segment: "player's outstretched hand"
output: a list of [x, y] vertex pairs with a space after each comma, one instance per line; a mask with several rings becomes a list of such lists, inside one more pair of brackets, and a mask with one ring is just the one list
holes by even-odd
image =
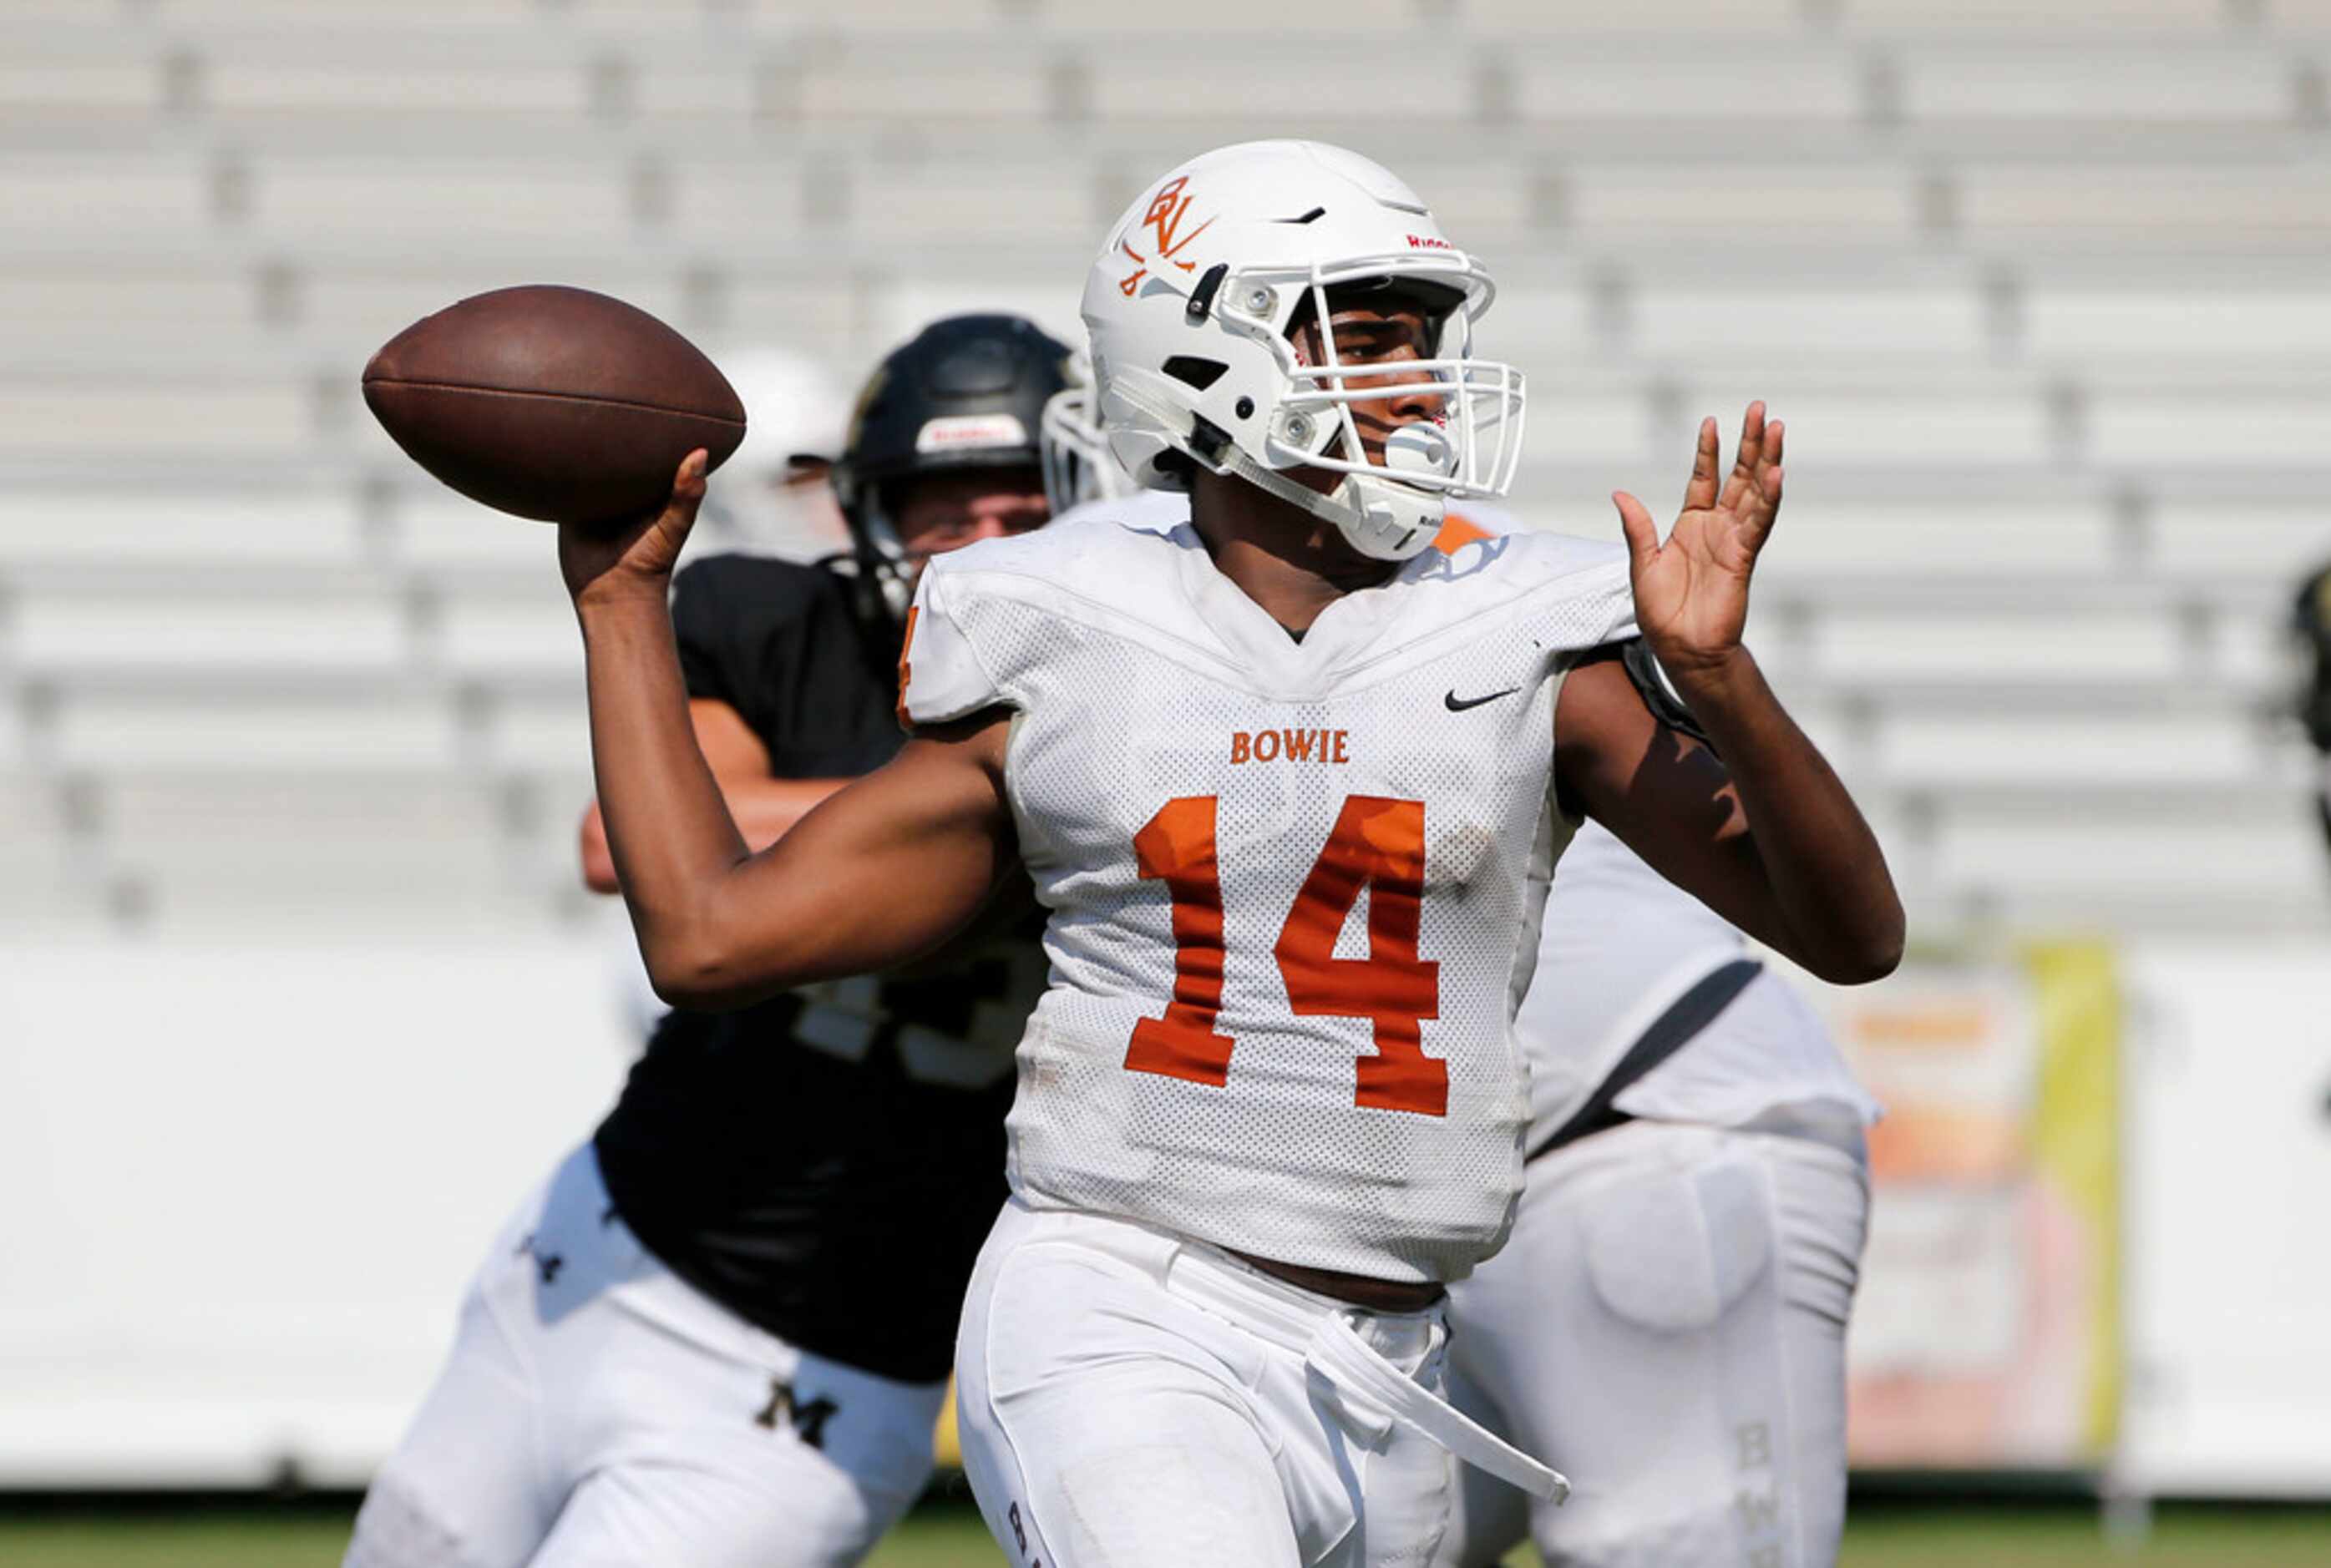
[[701, 448], [688, 454], [676, 471], [671, 494], [660, 510], [614, 526], [561, 523], [558, 528], [558, 556], [566, 585], [579, 605], [593, 598], [635, 592], [650, 594], [661, 605], [673, 570], [705, 494], [709, 454]]
[[1717, 421], [1703, 419], [1681, 514], [1663, 544], [1650, 510], [1632, 493], [1614, 494], [1629, 549], [1637, 623], [1663, 666], [1673, 675], [1723, 664], [1740, 646], [1748, 604], [1748, 584], [1756, 557], [1772, 530], [1781, 499], [1784, 427], [1779, 420], [1767, 421], [1761, 400], [1746, 409], [1735, 466], [1718, 485], [1719, 444]]

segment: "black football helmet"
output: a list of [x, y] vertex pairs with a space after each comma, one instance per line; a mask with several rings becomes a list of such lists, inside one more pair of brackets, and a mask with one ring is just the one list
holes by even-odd
[[831, 471], [833, 489], [850, 528], [861, 581], [873, 586], [890, 615], [901, 616], [913, 587], [909, 567], [891, 521], [893, 489], [901, 480], [978, 468], [1042, 467], [1040, 437], [1046, 404], [1069, 384], [1070, 348], [1023, 317], [1005, 314], [967, 314], [936, 320], [885, 357], [858, 394], [843, 452]]

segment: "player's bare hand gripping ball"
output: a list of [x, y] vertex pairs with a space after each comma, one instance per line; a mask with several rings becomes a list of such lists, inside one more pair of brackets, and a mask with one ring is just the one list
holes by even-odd
[[688, 453], [674, 474], [671, 493], [662, 507], [652, 512], [616, 525], [566, 521], [558, 527], [558, 548], [561, 574], [579, 608], [615, 594], [639, 594], [663, 606], [670, 579], [705, 495], [709, 454], [701, 449]]
[[1678, 677], [1724, 665], [1740, 647], [1747, 611], [1749, 581], [1758, 555], [1771, 532], [1782, 498], [1784, 426], [1778, 419], [1768, 422], [1761, 400], [1747, 406], [1735, 466], [1718, 485], [1719, 443], [1716, 420], [1703, 419], [1681, 514], [1663, 544], [1649, 508], [1631, 493], [1614, 494], [1629, 549], [1638, 624], [1664, 668]]

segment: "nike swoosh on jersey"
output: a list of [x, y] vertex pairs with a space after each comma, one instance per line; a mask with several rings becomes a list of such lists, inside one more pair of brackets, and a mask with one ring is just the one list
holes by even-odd
[[1452, 689], [1444, 695], [1444, 704], [1450, 712], [1460, 712], [1495, 700], [1518, 691], [1520, 688], [1515, 687], [1479, 697], [1460, 699]]

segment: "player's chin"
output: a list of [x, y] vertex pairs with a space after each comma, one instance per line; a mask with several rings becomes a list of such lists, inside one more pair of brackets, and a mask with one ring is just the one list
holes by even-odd
[[[1288, 477], [1323, 495], [1332, 495], [1340, 488], [1347, 475], [1343, 471], [1308, 466], [1299, 466], [1284, 470]], [[1392, 473], [1386, 460], [1386, 445], [1381, 438], [1368, 437], [1362, 440], [1360, 462], [1367, 469]], [[1340, 438], [1323, 455], [1338, 461], [1345, 461], [1345, 444]]]
[[1298, 466], [1283, 470], [1285, 477], [1322, 496], [1332, 495], [1341, 485], [1344, 476], [1339, 472], [1310, 466]]

